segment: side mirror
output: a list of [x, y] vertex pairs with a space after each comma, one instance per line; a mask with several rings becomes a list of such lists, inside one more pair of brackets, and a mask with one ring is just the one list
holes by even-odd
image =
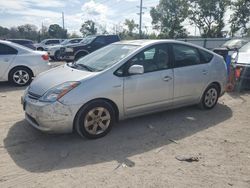
[[134, 75], [139, 74], [143, 74], [144, 72], [144, 67], [141, 65], [133, 65], [129, 68], [128, 72], [129, 74]]

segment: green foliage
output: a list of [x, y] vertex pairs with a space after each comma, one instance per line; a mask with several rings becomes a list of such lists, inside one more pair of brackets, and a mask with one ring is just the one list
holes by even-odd
[[229, 0], [211, 0], [207, 1], [201, 0], [189, 0], [189, 9], [188, 13], [191, 23], [196, 25], [199, 29], [202, 37], [210, 38], [219, 37], [223, 37], [223, 33], [222, 31], [225, 25], [224, 22], [224, 16], [226, 9], [227, 8], [229, 4]]
[[130, 19], [125, 19], [125, 21], [124, 25], [127, 26], [128, 30], [128, 34], [131, 36], [133, 36], [133, 34], [134, 30], [138, 28], [138, 24], [135, 24], [135, 21], [133, 19], [129, 20]]
[[187, 36], [187, 33], [185, 29], [181, 24], [186, 19], [188, 11], [188, 7], [187, 0], [160, 0], [159, 5], [151, 9], [150, 14], [152, 18], [152, 24], [156, 30], [160, 31], [160, 38], [183, 38]]
[[49, 36], [51, 36], [53, 38], [67, 38], [67, 30], [65, 30], [60, 26], [57, 24], [53, 24], [51, 25], [50, 25], [48, 30]]
[[233, 13], [230, 19], [231, 27], [231, 35], [234, 36], [234, 35], [237, 31], [241, 30], [242, 34], [244, 35], [248, 35], [249, 29], [248, 27], [247, 29], [247, 25], [250, 21], [250, 1], [248, 0], [237, 0], [233, 2], [232, 3], [231, 8], [232, 6]]
[[68, 38], [81, 38], [81, 36], [77, 34], [75, 33], [77, 32], [72, 32], [74, 33], [70, 34]]
[[88, 20], [84, 22], [81, 27], [80, 31], [84, 37], [90, 35], [95, 35], [97, 32], [97, 30], [95, 22], [91, 20]]

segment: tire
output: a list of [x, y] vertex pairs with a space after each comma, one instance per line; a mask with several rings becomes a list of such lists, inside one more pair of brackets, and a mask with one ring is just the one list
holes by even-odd
[[56, 61], [60, 61], [60, 50], [57, 50], [54, 54], [54, 60]]
[[104, 136], [109, 133], [113, 126], [115, 122], [115, 112], [112, 106], [107, 102], [103, 100], [96, 100], [82, 107], [77, 114], [75, 120], [75, 129], [80, 136], [85, 137], [89, 139], [95, 139], [100, 138]]
[[87, 55], [87, 53], [85, 52], [80, 52], [76, 54], [74, 60], [75, 61], [77, 61], [81, 58]]
[[43, 51], [45, 50], [41, 47], [38, 47], [37, 50], [39, 51]]
[[10, 73], [9, 74], [9, 80], [13, 85], [21, 87], [21, 86], [25, 86], [30, 84], [32, 80], [33, 74], [31, 70], [27, 68], [23, 67], [17, 67], [13, 69], [12, 69]]
[[203, 95], [199, 105], [201, 107], [199, 108], [206, 109], [211, 109], [215, 107], [218, 101], [218, 99], [220, 95], [218, 86], [215, 84], [211, 84], [205, 91]]

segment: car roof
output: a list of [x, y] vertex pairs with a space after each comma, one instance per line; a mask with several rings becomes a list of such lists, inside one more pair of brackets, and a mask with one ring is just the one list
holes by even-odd
[[9, 41], [27, 41], [32, 42], [32, 40], [26, 39], [6, 39]]
[[118, 44], [123, 44], [136, 45], [143, 46], [153, 44], [168, 43], [174, 42], [175, 43], [186, 44], [194, 46], [197, 46], [190, 43], [179, 41], [171, 39], [160, 39], [156, 40], [144, 39], [140, 40], [142, 39], [139, 40], [125, 40], [117, 42], [115, 43]]

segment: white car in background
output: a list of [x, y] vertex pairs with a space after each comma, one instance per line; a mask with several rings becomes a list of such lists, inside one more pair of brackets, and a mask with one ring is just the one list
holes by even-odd
[[48, 52], [35, 51], [25, 47], [18, 44], [7, 41], [0, 40], [0, 81], [8, 81], [12, 83], [17, 86], [23, 86], [27, 85], [31, 82], [33, 77], [37, 76], [40, 73], [49, 69], [50, 68], [49, 61], [49, 57], [47, 53]]
[[46, 39], [40, 42], [41, 43], [34, 44], [34, 45], [38, 51], [44, 51], [46, 47], [51, 46], [57, 45], [64, 41], [64, 39]]
[[65, 40], [61, 43], [60, 44], [46, 47], [45, 48], [44, 50], [47, 51], [51, 59], [56, 60], [58, 60], [56, 61], [60, 60], [60, 48], [66, 45], [71, 44], [75, 44], [80, 42], [80, 40], [81, 42], [83, 38], [74, 38], [70, 39], [67, 39]]

